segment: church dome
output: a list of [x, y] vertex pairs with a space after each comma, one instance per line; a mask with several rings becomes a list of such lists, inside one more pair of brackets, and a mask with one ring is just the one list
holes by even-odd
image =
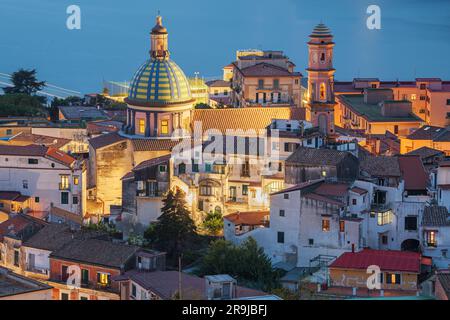
[[169, 59], [160, 60], [158, 59], [150, 59], [141, 66], [135, 74], [131, 82], [128, 97], [128, 102], [144, 103], [165, 104], [188, 102], [192, 99], [189, 83], [185, 75], [179, 66], [173, 61]]

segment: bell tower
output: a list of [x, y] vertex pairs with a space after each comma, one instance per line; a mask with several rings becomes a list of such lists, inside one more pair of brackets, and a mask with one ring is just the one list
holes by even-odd
[[308, 42], [309, 58], [309, 62], [307, 70], [308, 74], [308, 97], [306, 117], [308, 121], [312, 122], [313, 126], [318, 126], [321, 132], [328, 135], [332, 135], [335, 133], [334, 126], [334, 108], [335, 104], [334, 89], [334, 76], [335, 70], [333, 67], [333, 49], [334, 45], [332, 33], [325, 25], [321, 23], [315, 27], [310, 36], [310, 41]]

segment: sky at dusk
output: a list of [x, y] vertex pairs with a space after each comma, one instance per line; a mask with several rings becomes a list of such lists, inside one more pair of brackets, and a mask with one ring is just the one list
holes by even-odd
[[[297, 66], [297, 70], [306, 75], [308, 35], [316, 24], [323, 22], [332, 30], [336, 42], [334, 60], [336, 70], [336, 80], [350, 80], [354, 77], [377, 77], [384, 80], [406, 80], [418, 77], [440, 77], [450, 81], [450, 0], [338, 0], [331, 1], [275, 0], [230, 0], [226, 1], [208, 0], [69, 0], [0, 0], [0, 72], [10, 73], [20, 68], [36, 68], [40, 79], [62, 87], [87, 93], [101, 90], [103, 79], [119, 81], [130, 80], [135, 70], [148, 58], [150, 29], [154, 26], [156, 13], [160, 10], [164, 25], [168, 28], [171, 56], [189, 77], [196, 72], [205, 77], [221, 77], [223, 66], [233, 61], [236, 50], [249, 48], [283, 50]], [[66, 25], [66, 9], [71, 3], [81, 7], [81, 30], [67, 30]], [[381, 7], [381, 30], [370, 30], [366, 28], [367, 8], [371, 3]]]

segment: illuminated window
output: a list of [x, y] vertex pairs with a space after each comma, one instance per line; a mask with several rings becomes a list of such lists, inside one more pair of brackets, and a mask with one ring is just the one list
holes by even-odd
[[74, 176], [73, 179], [73, 183], [74, 185], [78, 185], [79, 183], [79, 176]]
[[322, 231], [327, 232], [331, 231], [330, 230], [330, 220], [327, 219], [323, 219], [322, 222]]
[[169, 132], [169, 124], [168, 120], [162, 120], [161, 123], [161, 134], [168, 134]]
[[144, 134], [145, 132], [145, 120], [143, 119], [139, 119], [139, 133]]
[[436, 231], [426, 231], [425, 235], [426, 243], [427, 241], [427, 246], [431, 247], [435, 247], [437, 246], [436, 235]]
[[401, 276], [400, 274], [386, 273], [386, 283], [389, 284], [401, 284]]
[[326, 98], [326, 90], [325, 85], [326, 84], [322, 83], [320, 85], [320, 100], [325, 100]]
[[110, 283], [110, 275], [105, 273], [99, 272], [97, 274], [97, 283], [100, 285], [104, 286], [108, 286]]
[[339, 222], [339, 226], [340, 232], [345, 232], [345, 222], [346, 221], [342, 220]]
[[388, 210], [390, 211], [382, 212], [378, 212], [377, 217], [377, 222], [379, 226], [389, 224], [392, 222], [392, 211]]
[[411, 94], [411, 100], [416, 100], [416, 94]]

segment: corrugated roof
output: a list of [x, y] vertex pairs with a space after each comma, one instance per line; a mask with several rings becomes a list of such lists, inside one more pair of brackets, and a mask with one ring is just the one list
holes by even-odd
[[375, 265], [379, 266], [382, 271], [407, 272], [416, 273], [420, 273], [420, 263], [421, 257], [420, 253], [403, 251], [389, 250], [382, 250], [364, 249], [359, 252], [347, 252], [338, 257], [330, 266], [330, 268], [359, 269], [367, 270], [368, 266]]

